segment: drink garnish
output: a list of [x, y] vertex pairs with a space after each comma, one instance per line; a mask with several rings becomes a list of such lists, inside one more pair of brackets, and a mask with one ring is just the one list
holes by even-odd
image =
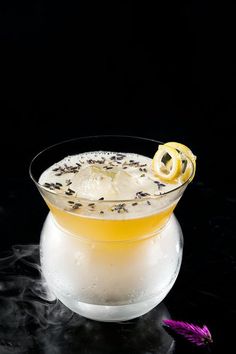
[[[184, 161], [187, 161], [187, 165], [185, 169], [185, 172], [183, 173], [182, 176], [183, 181], [187, 180], [189, 177], [192, 171], [192, 167], [193, 167], [193, 172], [191, 177], [190, 180], [191, 182], [194, 177], [196, 169], [196, 157], [189, 148], [185, 145], [180, 143], [174, 142], [169, 142], [164, 145], [166, 145], [174, 148], [178, 151], [183, 155], [185, 155], [188, 159]], [[188, 171], [188, 173], [190, 169], [190, 174], [186, 173], [184, 173]], [[190, 161], [192, 162], [192, 166], [191, 166]]]
[[171, 183], [175, 183], [180, 180], [183, 183], [189, 179], [190, 182], [195, 175], [196, 165], [196, 157], [188, 147], [183, 144], [175, 142], [169, 142], [160, 146], [155, 154], [152, 162], [152, 166], [154, 174], [164, 181], [167, 181]]

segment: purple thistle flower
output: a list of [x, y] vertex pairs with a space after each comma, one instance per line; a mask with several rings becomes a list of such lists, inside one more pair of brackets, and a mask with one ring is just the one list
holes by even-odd
[[209, 330], [205, 324], [202, 328], [196, 325], [185, 322], [180, 321], [170, 320], [166, 319], [168, 320], [163, 320], [164, 325], [165, 325], [177, 333], [183, 336], [188, 340], [198, 346], [204, 346], [213, 342], [211, 334]]

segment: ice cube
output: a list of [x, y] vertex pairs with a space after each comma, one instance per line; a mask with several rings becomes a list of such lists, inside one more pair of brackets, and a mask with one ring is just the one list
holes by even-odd
[[106, 171], [101, 168], [93, 166], [90, 166], [80, 170], [78, 173], [77, 172], [71, 180], [72, 184], [69, 186], [72, 190], [76, 191], [76, 195], [80, 197], [89, 199], [96, 200], [103, 197], [105, 199], [111, 200], [116, 198], [116, 192], [113, 186], [113, 173]]
[[113, 182], [115, 188], [117, 193], [118, 199], [131, 199], [135, 197], [136, 192], [140, 189], [137, 178], [134, 176], [126, 172], [122, 171], [118, 171], [115, 176]]
[[117, 194], [120, 197], [117, 199], [130, 199], [135, 198], [137, 192], [143, 191], [144, 192], [148, 192], [150, 195], [150, 192], [155, 193], [156, 187], [154, 183], [148, 176], [140, 177], [140, 172], [134, 171], [130, 173], [124, 172], [125, 171], [120, 171], [116, 173], [116, 174], [113, 181]]

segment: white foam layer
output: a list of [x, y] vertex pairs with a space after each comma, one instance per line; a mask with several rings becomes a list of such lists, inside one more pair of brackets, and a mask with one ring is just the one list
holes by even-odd
[[129, 153], [125, 154], [99, 151], [100, 152], [90, 152], [67, 157], [51, 166], [40, 176], [39, 183], [50, 189], [66, 195], [70, 194], [77, 197], [95, 200], [102, 198], [106, 200], [120, 200], [135, 199], [140, 192], [153, 196], [159, 195], [177, 187], [177, 184], [170, 184], [164, 183], [157, 178], [154, 174], [151, 167], [152, 161], [150, 158], [140, 155]]
[[[49, 167], [40, 177], [39, 183], [57, 196], [51, 202], [64, 210], [75, 212], [86, 216], [124, 219], [134, 217], [138, 217], [151, 214], [168, 207], [179, 198], [179, 196], [170, 195], [170, 198], [155, 198], [178, 187], [178, 183], [172, 184], [164, 183], [155, 176], [152, 169], [152, 159], [144, 156], [131, 153], [124, 153], [96, 151], [66, 157], [62, 160]], [[114, 200], [113, 204], [108, 202]], [[102, 203], [103, 200], [108, 203]], [[64, 196], [67, 198], [60, 198]]]

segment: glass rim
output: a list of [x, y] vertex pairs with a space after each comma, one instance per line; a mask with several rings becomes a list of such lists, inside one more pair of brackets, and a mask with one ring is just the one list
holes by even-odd
[[129, 138], [142, 140], [151, 142], [159, 144], [164, 144], [163, 142], [150, 138], [128, 135], [102, 134], [100, 135], [83, 136], [78, 138], [74, 138], [62, 141], [49, 146], [42, 150], [32, 158], [29, 167], [29, 173], [30, 177], [38, 188], [44, 190], [45, 192], [55, 196], [59, 196], [66, 199], [76, 201], [82, 201], [92, 203], [90, 202], [97, 203], [119, 203], [137, 202], [137, 203], [148, 200], [152, 199], [153, 200], [159, 199], [178, 191], [189, 184], [191, 180], [191, 178], [194, 174], [194, 167], [193, 162], [189, 159], [192, 166], [192, 171], [188, 179], [178, 186], [166, 192], [154, 196], [151, 195], [140, 198], [142, 199], [137, 198], [129, 199], [102, 200], [96, 199], [91, 199], [80, 197], [76, 197], [64, 195], [61, 194], [56, 191], [48, 189], [39, 183], [35, 178], [32, 171], [32, 167], [36, 160], [46, 152], [63, 144], [72, 143], [81, 140], [99, 138], [125, 138], [129, 139]]

